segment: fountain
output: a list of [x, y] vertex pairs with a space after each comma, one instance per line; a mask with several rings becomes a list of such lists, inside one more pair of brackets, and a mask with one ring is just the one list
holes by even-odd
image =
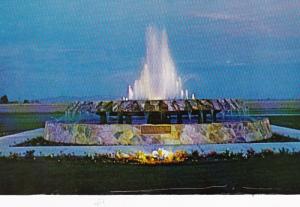
[[[128, 94], [128, 99], [131, 100], [133, 99], [138, 100], [144, 99], [153, 100], [162, 100], [178, 98], [182, 98], [182, 91], [183, 91], [181, 78], [178, 76], [174, 62], [171, 56], [168, 44], [168, 40], [166, 30], [159, 32], [155, 27], [148, 27], [146, 37], [146, 55], [142, 70], [139, 79], [135, 80], [133, 87], [129, 85]], [[188, 93], [186, 89], [186, 94]]]
[[[120, 100], [75, 102], [69, 106], [66, 112], [66, 116], [72, 116], [62, 121], [50, 121], [45, 123], [45, 139], [56, 142], [83, 144], [112, 145], [152, 145], [156, 144], [165, 145], [199, 144], [222, 143], [235, 143], [256, 141], [269, 138], [272, 136], [269, 120], [266, 118], [251, 120], [246, 108], [241, 100], [231, 99], [197, 99], [193, 93], [189, 98], [189, 91], [184, 88], [180, 77], [178, 76], [174, 62], [170, 54], [166, 31], [160, 32], [153, 27], [148, 27], [146, 42], [147, 45], [145, 61], [139, 78], [135, 80], [133, 86], [128, 85], [128, 97], [124, 97]], [[240, 116], [239, 112], [243, 112], [243, 117]]]

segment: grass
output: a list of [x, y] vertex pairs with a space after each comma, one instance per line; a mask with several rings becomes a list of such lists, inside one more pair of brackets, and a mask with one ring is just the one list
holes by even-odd
[[280, 126], [292, 128], [296, 129], [300, 129], [300, 116], [271, 116], [267, 117], [269, 118], [271, 124]]
[[271, 138], [261, 140], [257, 141], [253, 141], [250, 143], [263, 143], [278, 142], [299, 142], [300, 140], [298, 139], [285, 136], [273, 133]]
[[249, 108], [249, 111], [250, 115], [253, 114], [264, 114], [277, 113], [279, 112], [283, 114], [298, 114], [300, 113], [300, 109], [296, 107], [292, 108], [292, 107], [290, 108], [282, 108], [272, 109], [256, 108]]
[[45, 121], [50, 120], [56, 119], [60, 118], [63, 114], [64, 113], [0, 113], [0, 136], [3, 136], [20, 132], [28, 130], [30, 130], [38, 128], [43, 128], [45, 124]]
[[131, 164], [96, 162], [90, 160], [80, 159], [36, 158], [35, 160], [23, 158], [14, 159], [8, 158], [0, 158], [0, 178], [0, 194], [212, 194], [219, 193], [226, 194], [263, 193], [272, 194], [276, 193], [289, 194], [300, 193], [300, 181], [299, 177], [300, 165], [300, 155], [290, 155], [284, 154], [272, 154], [268, 156], [259, 156], [248, 159], [228, 160], [202, 160], [180, 164], [162, 165], [141, 165]]

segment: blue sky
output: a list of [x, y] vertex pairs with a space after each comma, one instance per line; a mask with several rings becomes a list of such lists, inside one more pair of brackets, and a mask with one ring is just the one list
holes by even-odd
[[300, 0], [270, 0], [242, 1], [238, 0], [166, 1], [113, 1], [81, 0], [83, 1], [52, 0], [34, 1], [10, 0], [0, 2], [0, 95], [6, 94], [12, 99], [35, 99], [62, 96], [101, 96], [107, 98], [118, 98], [126, 95], [127, 86], [138, 78], [145, 52], [145, 31], [147, 26], [154, 25], [160, 28], [166, 28], [169, 38], [169, 45], [179, 73], [184, 78], [184, 86], [201, 98], [233, 97], [238, 98], [300, 98]]

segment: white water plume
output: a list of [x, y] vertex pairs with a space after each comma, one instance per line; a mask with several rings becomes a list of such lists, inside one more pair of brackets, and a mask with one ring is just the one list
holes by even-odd
[[[153, 27], [148, 27], [146, 35], [146, 56], [145, 60], [139, 79], [135, 80], [133, 87], [131, 86], [128, 87], [128, 99], [149, 99], [153, 100], [164, 99], [183, 98], [183, 93], [182, 82], [176, 71], [176, 67], [173, 61], [169, 50], [167, 34], [164, 29], [162, 32]], [[186, 91], [186, 97], [188, 94], [186, 89]]]

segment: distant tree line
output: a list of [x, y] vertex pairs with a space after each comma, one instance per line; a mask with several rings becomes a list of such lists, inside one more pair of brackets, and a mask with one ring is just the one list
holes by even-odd
[[9, 103], [7, 95], [5, 95], [1, 97], [0, 100], [0, 104], [8, 104]]
[[17, 101], [9, 101], [8, 96], [6, 95], [2, 95], [4, 96], [1, 96], [0, 100], [0, 104], [13, 104], [20, 103], [18, 104], [22, 103], [26, 104], [31, 103], [39, 103], [39, 101], [37, 100], [29, 100], [25, 99], [23, 102]]

